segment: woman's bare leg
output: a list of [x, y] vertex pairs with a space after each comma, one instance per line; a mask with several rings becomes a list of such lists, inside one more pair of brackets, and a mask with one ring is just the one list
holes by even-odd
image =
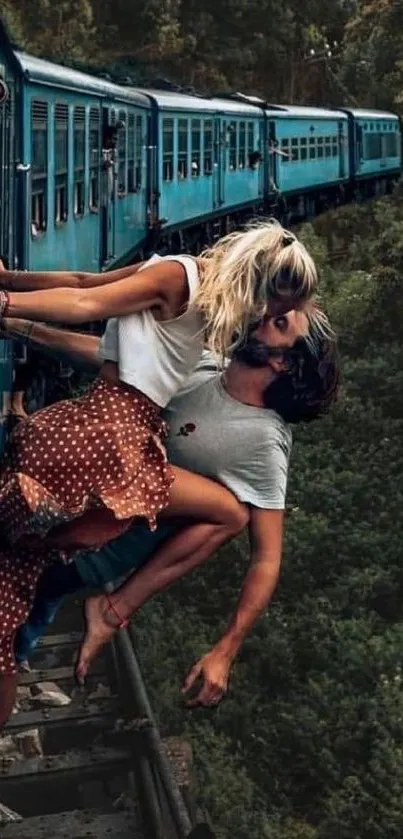
[[233, 537], [246, 526], [248, 518], [246, 508], [237, 501], [234, 496], [219, 484], [197, 475], [177, 469], [171, 495], [171, 502], [164, 515], [173, 516], [184, 516], [203, 519], [203, 523], [196, 523], [186, 527], [165, 542], [143, 568], [135, 572], [118, 590], [108, 597], [102, 594], [88, 599], [85, 605], [86, 631], [76, 669], [78, 681], [83, 681], [93, 659], [101, 648], [112, 636], [120, 624], [119, 618], [124, 622], [150, 598], [208, 559], [219, 546]]

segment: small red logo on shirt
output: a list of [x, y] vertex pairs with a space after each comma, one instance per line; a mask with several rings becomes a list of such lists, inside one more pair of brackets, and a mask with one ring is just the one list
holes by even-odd
[[193, 423], [186, 423], [185, 425], [181, 426], [180, 431], [175, 435], [178, 436], [189, 436], [189, 434], [195, 431], [196, 427], [197, 426]]

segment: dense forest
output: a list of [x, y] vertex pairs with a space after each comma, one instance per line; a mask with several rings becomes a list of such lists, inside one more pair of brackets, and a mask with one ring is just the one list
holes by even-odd
[[[240, 538], [202, 569], [144, 608], [136, 624], [140, 660], [163, 731], [173, 734], [184, 732], [193, 745], [201, 805], [207, 808], [220, 839], [400, 839], [403, 835], [403, 576], [401, 554], [403, 539], [403, 294], [403, 197], [399, 193], [368, 205], [340, 207], [300, 230], [321, 268], [322, 296], [340, 336], [344, 385], [338, 407], [327, 420], [296, 430], [287, 501], [295, 508], [287, 521], [283, 571], [275, 599], [246, 643], [234, 670], [230, 694], [216, 711], [184, 712], [178, 688], [191, 662], [215, 641], [234, 604], [248, 558], [244, 541]], [[283, 0], [146, 0], [2, 0], [2, 11], [17, 46], [54, 60], [141, 81], [163, 78], [202, 91], [238, 90], [260, 94], [273, 101], [400, 108], [403, 101], [403, 0]]]
[[21, 48], [55, 61], [109, 72], [116, 78], [130, 77], [136, 83], [163, 78], [204, 92], [234, 90], [259, 94], [274, 102], [329, 104], [345, 103], [396, 108], [402, 96], [403, 50], [403, 0], [333, 0], [330, 4], [319, 0], [218, 0], [60, 0], [2, 0], [1, 13], [8, 25], [15, 43]]
[[[283, 571], [275, 600], [246, 643], [234, 671], [230, 694], [217, 711], [184, 712], [186, 732], [194, 746], [200, 792], [222, 839], [400, 839], [403, 834], [403, 698], [402, 681], [403, 621], [403, 345], [402, 341], [403, 199], [397, 195], [366, 206], [341, 207], [300, 231], [321, 265], [323, 298], [340, 335], [344, 384], [339, 406], [326, 420], [295, 430], [288, 499], [294, 509], [287, 521]], [[184, 714], [178, 692], [184, 674], [194, 658], [205, 652], [218, 636], [235, 602], [246, 565], [247, 550], [240, 539], [199, 571], [145, 607], [137, 624], [140, 662], [164, 731], [183, 731]], [[332, 258], [342, 250], [346, 254], [341, 264]]]

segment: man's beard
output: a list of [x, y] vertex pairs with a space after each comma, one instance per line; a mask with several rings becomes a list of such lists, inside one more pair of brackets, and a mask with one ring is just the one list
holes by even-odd
[[284, 351], [279, 348], [271, 347], [258, 339], [253, 337], [249, 337], [246, 342], [234, 350], [232, 356], [235, 360], [243, 364], [252, 368], [262, 368], [267, 367], [270, 361], [274, 358], [283, 355]]

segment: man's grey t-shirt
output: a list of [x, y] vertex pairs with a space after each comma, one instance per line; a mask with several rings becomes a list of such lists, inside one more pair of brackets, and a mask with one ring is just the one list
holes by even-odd
[[173, 464], [219, 481], [234, 493], [239, 500], [261, 508], [284, 509], [287, 481], [288, 465], [292, 439], [290, 429], [275, 411], [246, 405], [232, 398], [226, 391], [212, 359], [206, 353], [187, 384], [171, 401], [163, 413], [171, 431], [167, 443], [168, 460]]
[[[213, 359], [206, 353], [183, 389], [173, 397], [163, 414], [171, 429], [167, 443], [168, 459], [172, 464], [219, 481], [234, 493], [239, 500], [259, 508], [281, 510], [285, 507], [288, 465], [292, 442], [291, 430], [276, 413], [270, 410], [246, 405], [230, 397], [224, 388]], [[152, 533], [146, 524], [140, 524], [96, 553], [83, 555], [75, 564], [85, 584], [96, 587], [117, 578], [142, 565], [171, 531], [164, 525]]]

